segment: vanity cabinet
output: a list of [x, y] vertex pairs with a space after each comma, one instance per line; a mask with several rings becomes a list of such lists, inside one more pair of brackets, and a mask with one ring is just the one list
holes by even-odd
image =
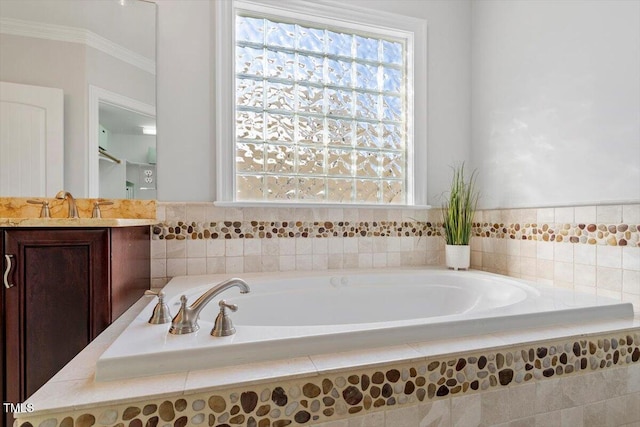
[[3, 286], [2, 293], [3, 373], [3, 402], [21, 403], [47, 381], [132, 304], [141, 297], [150, 284], [150, 230], [148, 226], [135, 227], [103, 228], [4, 228], [0, 242], [7, 280], [10, 287]]

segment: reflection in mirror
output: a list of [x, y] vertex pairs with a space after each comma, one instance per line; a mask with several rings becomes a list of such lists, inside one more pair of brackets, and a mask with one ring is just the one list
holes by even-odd
[[103, 198], [156, 199], [156, 123], [155, 118], [111, 104], [99, 102], [99, 197]]
[[[64, 165], [64, 188], [78, 197], [99, 197], [98, 106], [91, 105], [91, 87], [97, 88], [144, 105], [143, 112], [152, 111], [149, 115], [155, 116], [155, 59], [156, 3], [141, 0], [114, 1], [97, 0], [0, 0], [0, 81], [34, 87], [55, 88], [63, 94], [63, 115], [61, 120], [64, 138], [64, 162], [45, 151], [45, 167], [48, 171], [58, 167], [61, 176]], [[95, 139], [90, 133], [94, 114], [96, 123]], [[46, 193], [32, 194], [27, 196], [50, 196], [48, 189]], [[7, 152], [3, 138], [0, 153]], [[0, 190], [0, 196], [7, 195]]]

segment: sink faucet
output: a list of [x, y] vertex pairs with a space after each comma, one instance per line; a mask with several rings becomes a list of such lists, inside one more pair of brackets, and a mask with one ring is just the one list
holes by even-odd
[[75, 201], [71, 193], [70, 193], [63, 190], [57, 193], [56, 196], [57, 199], [62, 199], [62, 200], [66, 199], [68, 202], [69, 209], [68, 214], [68, 218], [79, 218], [79, 217]]
[[199, 326], [197, 322], [201, 311], [215, 296], [228, 289], [234, 286], [240, 287], [240, 293], [250, 293], [250, 288], [244, 280], [237, 278], [232, 278], [218, 284], [201, 295], [191, 306], [187, 307], [187, 297], [184, 295], [181, 296], [181, 306], [178, 313], [174, 316], [169, 333], [177, 335], [192, 333], [198, 330]]

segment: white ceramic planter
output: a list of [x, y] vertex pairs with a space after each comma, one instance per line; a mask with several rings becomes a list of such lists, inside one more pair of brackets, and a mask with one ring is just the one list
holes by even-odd
[[445, 254], [446, 266], [455, 270], [464, 269], [468, 269], [470, 266], [470, 245], [446, 245]]

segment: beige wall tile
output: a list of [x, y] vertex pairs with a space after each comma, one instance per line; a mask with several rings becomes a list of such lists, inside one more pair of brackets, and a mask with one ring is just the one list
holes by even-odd
[[309, 271], [313, 270], [313, 256], [311, 255], [296, 255], [295, 269], [301, 271]]
[[554, 260], [554, 243], [539, 241], [536, 248], [537, 254], [537, 259], [548, 260]]
[[226, 267], [225, 262], [225, 258], [222, 256], [218, 257], [208, 257], [206, 261], [207, 265], [207, 274], [217, 274], [224, 273]]
[[206, 221], [206, 207], [210, 204], [198, 203], [188, 203], [186, 206], [186, 219], [187, 223], [195, 222], [197, 223]]
[[543, 224], [555, 224], [555, 210], [552, 208], [541, 208], [537, 210], [536, 222], [539, 226]]
[[558, 261], [568, 263], [574, 263], [574, 251], [573, 244], [569, 243], [563, 243], [552, 243], [554, 252], [554, 261]]
[[244, 249], [243, 239], [225, 239], [225, 256], [230, 257], [237, 257], [243, 255]]
[[328, 255], [326, 254], [315, 254], [311, 257], [313, 258], [313, 264], [312, 268], [317, 271], [326, 270], [328, 269]]
[[348, 427], [385, 427], [385, 412], [380, 411], [361, 416], [348, 419]]
[[554, 262], [554, 282], [558, 282], [573, 283], [574, 281], [574, 267], [573, 263], [563, 262]]
[[623, 205], [623, 213], [622, 222], [626, 224], [640, 224], [640, 204], [631, 204], [629, 205]]
[[161, 259], [151, 259], [151, 268], [150, 273], [152, 279], [157, 278], [162, 278], [166, 277], [166, 265], [167, 261], [166, 258]]
[[570, 224], [574, 222], [574, 207], [563, 207], [561, 208], [554, 208], [554, 222], [558, 224]]
[[622, 221], [622, 205], [601, 205], [596, 207], [597, 222], [607, 224], [616, 224]]
[[206, 258], [186, 258], [187, 263], [186, 265], [187, 269], [186, 274], [189, 275], [195, 275], [206, 274]]
[[280, 248], [279, 243], [277, 238], [271, 238], [269, 239], [261, 239], [262, 255], [265, 256], [278, 256], [280, 253]]
[[597, 249], [596, 245], [576, 244], [578, 245], [572, 245], [574, 250], [574, 262], [578, 264], [592, 265], [596, 265], [596, 255]]
[[186, 256], [189, 258], [203, 258], [207, 256], [206, 247], [206, 241], [198, 239], [194, 241], [190, 239], [186, 241]]
[[622, 289], [623, 293], [627, 293], [636, 295], [640, 295], [640, 271], [623, 270], [623, 280]]
[[167, 261], [167, 277], [172, 277], [186, 275], [187, 271], [186, 258], [168, 258]]
[[619, 269], [622, 268], [622, 248], [618, 247], [602, 245], [598, 245], [596, 251], [596, 265], [599, 267], [604, 267], [615, 268]]
[[479, 426], [482, 418], [481, 394], [471, 394], [471, 395], [456, 397], [451, 399], [451, 425], [454, 427], [468, 427]]
[[583, 425], [584, 421], [583, 412], [583, 407], [580, 406], [576, 407], [564, 409], [560, 412], [561, 424], [563, 427], [579, 426]]
[[385, 427], [417, 427], [420, 423], [420, 416], [419, 407], [414, 405], [402, 408], [385, 411]]
[[481, 422], [485, 425], [490, 425], [502, 423], [510, 420], [509, 389], [502, 389], [500, 390], [492, 391], [481, 393]]
[[630, 247], [622, 248], [622, 265], [624, 269], [629, 270], [640, 271], [640, 248], [636, 247], [637, 248]]
[[167, 258], [186, 258], [186, 240], [178, 240], [174, 239], [172, 240], [167, 240], [166, 247]]
[[452, 399], [444, 399], [418, 405], [419, 411], [419, 427], [448, 427], [452, 425], [451, 414], [452, 416], [451, 403]]
[[312, 239], [304, 238], [295, 238], [295, 253], [297, 256], [302, 255], [311, 255], [313, 252], [313, 244]]
[[296, 266], [296, 256], [294, 255], [280, 255], [279, 258], [279, 270], [282, 271], [291, 271], [295, 270]]
[[559, 410], [554, 412], [550, 412], [538, 414], [535, 417], [535, 427], [570, 427], [568, 426], [562, 426], [561, 421], [561, 415]]
[[510, 394], [509, 392], [510, 406], [511, 410], [510, 415], [510, 419], [516, 419], [528, 417], [536, 413], [536, 384], [525, 384], [523, 385], [513, 386], [509, 388]]
[[565, 397], [565, 388], [564, 390], [562, 379], [558, 378], [540, 380], [536, 385], [535, 402], [535, 412], [540, 413], [556, 411], [571, 406], [571, 401]]
[[595, 206], [580, 206], [574, 208], [574, 218], [575, 222], [579, 224], [581, 223], [585, 224], [596, 223], [597, 221], [597, 214]]
[[225, 241], [220, 239], [210, 239], [206, 241], [206, 257], [220, 257], [225, 255]]
[[627, 386], [627, 393], [636, 393], [640, 392], [640, 364], [634, 364], [627, 367], [627, 373], [628, 377]]
[[261, 255], [244, 255], [244, 259], [243, 266], [244, 264], [244, 273], [261, 272], [262, 270], [262, 259]]
[[617, 268], [597, 267], [596, 273], [597, 277], [596, 284], [598, 289], [603, 289], [612, 291], [621, 292], [622, 290], [622, 270]]
[[166, 248], [166, 240], [153, 239], [150, 243], [150, 254], [152, 259], [164, 259], [167, 257]]
[[226, 256], [225, 259], [225, 273], [244, 273], [244, 261], [243, 257], [239, 256]]
[[575, 285], [587, 287], [596, 287], [596, 267], [589, 265], [574, 264], [574, 281]]
[[292, 238], [279, 238], [278, 241], [279, 247], [279, 251], [280, 255], [295, 255], [296, 253], [296, 239]]
[[262, 255], [262, 241], [267, 239], [238, 239], [243, 241], [243, 254], [251, 256]]
[[312, 250], [314, 255], [319, 254], [325, 254], [325, 256], [328, 252], [328, 241], [332, 239], [330, 238], [325, 238], [321, 239], [310, 239], [313, 241], [312, 246]]

